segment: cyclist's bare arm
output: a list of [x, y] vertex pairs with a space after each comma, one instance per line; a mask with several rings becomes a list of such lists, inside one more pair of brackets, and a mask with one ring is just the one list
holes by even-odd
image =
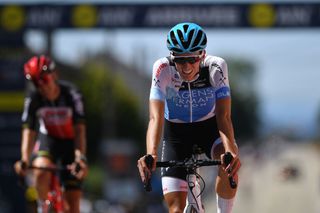
[[[70, 169], [73, 171], [71, 173], [79, 179], [82, 179], [86, 177], [88, 172], [86, 154], [86, 145], [87, 147], [86, 140], [86, 125], [83, 123], [77, 123], [75, 126], [75, 132], [76, 136], [75, 141], [75, 160], [76, 164], [71, 165]], [[76, 171], [80, 169], [76, 169], [77, 165], [78, 166], [82, 167], [80, 171]]]
[[[155, 163], [157, 159], [157, 152], [158, 148], [161, 138], [163, 128], [164, 120], [164, 102], [159, 100], [150, 100], [149, 103], [149, 121], [146, 139], [147, 154], [148, 154], [152, 155], [155, 160], [151, 170], [155, 170]], [[145, 175], [150, 176], [151, 172], [148, 168], [145, 162], [145, 155], [138, 160], [138, 166], [140, 175], [143, 182], [144, 182], [146, 178]]]
[[28, 162], [33, 149], [35, 143], [35, 139], [37, 134], [36, 131], [33, 130], [28, 128], [23, 128], [22, 133], [22, 137], [21, 154], [21, 159], [26, 162]]
[[79, 159], [83, 156], [80, 155], [86, 155], [86, 145], [87, 147], [86, 140], [86, 125], [83, 123], [79, 123], [75, 125], [75, 136], [76, 134], [75, 143], [75, 148], [76, 146], [75, 153], [76, 157], [80, 158]]
[[150, 154], [154, 156], [157, 156], [157, 152], [159, 144], [161, 139], [162, 131], [164, 123], [164, 102], [159, 100], [150, 100], [149, 107], [149, 122], [147, 134], [147, 145], [147, 154]]
[[225, 98], [217, 100], [216, 105], [215, 111], [217, 120], [217, 123], [221, 139], [225, 148], [225, 152], [229, 152], [232, 154], [233, 158], [232, 162], [230, 164], [226, 169], [227, 170], [232, 167], [230, 175], [233, 176], [237, 173], [241, 165], [238, 155], [238, 148], [235, 142], [234, 137], [234, 132], [231, 119], [231, 100], [228, 96], [228, 98]]
[[15, 166], [15, 171], [20, 175], [25, 175], [25, 168], [22, 168], [22, 162], [26, 163], [27, 165], [24, 166], [26, 166], [28, 165], [30, 157], [35, 143], [35, 138], [37, 134], [35, 131], [29, 128], [26, 127], [22, 129], [22, 133], [21, 150], [21, 160], [15, 163], [14, 168]]

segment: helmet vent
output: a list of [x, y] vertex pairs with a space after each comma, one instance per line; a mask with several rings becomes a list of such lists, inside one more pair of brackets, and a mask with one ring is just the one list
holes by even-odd
[[177, 30], [178, 35], [179, 39], [180, 40], [182, 45], [184, 49], [187, 49], [190, 43], [189, 41], [188, 43], [188, 38], [184, 38], [183, 33], [181, 30]]
[[205, 46], [207, 44], [207, 40], [206, 36], [205, 36], [201, 44], [201, 46]]
[[178, 37], [181, 42], [185, 41], [184, 40], [183, 33], [182, 34], [181, 30], [177, 30]]
[[183, 26], [184, 32], [188, 32], [187, 31], [189, 27], [190, 26], [186, 24], [184, 25]]
[[199, 50], [201, 50], [201, 48], [200, 47], [197, 47], [190, 49], [190, 52], [195, 52]]
[[184, 52], [179, 48], [173, 47], [172, 50], [173, 52], [182, 53]]
[[198, 33], [193, 44], [193, 46], [198, 46], [203, 35], [202, 31], [198, 31]]
[[170, 37], [173, 43], [177, 43], [176, 42], [175, 36], [173, 31], [170, 32]]
[[183, 45], [185, 49], [188, 49], [192, 41], [192, 40], [195, 30], [193, 29], [189, 32], [188, 37], [186, 42], [183, 42]]

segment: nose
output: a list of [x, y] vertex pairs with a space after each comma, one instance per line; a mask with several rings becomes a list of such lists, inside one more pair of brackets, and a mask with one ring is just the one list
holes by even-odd
[[186, 68], [190, 66], [191, 66], [193, 65], [189, 62], [185, 62], [181, 64], [182, 66]]

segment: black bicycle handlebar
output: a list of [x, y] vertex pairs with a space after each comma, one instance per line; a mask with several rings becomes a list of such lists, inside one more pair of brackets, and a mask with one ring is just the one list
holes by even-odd
[[[57, 166], [50, 167], [34, 166], [32, 165], [27, 168], [29, 169], [35, 169], [51, 172], [68, 171], [72, 170], [70, 169], [66, 166], [61, 166], [57, 167]], [[77, 173], [81, 171], [82, 169], [79, 163], [76, 163], [75, 172]]]
[[157, 162], [156, 163], [156, 167], [178, 167], [187, 168], [194, 167], [196, 168], [206, 166], [221, 165], [221, 161], [219, 160], [204, 160], [186, 161], [177, 161], [171, 160], [173, 161]]
[[[61, 171], [65, 171], [70, 170], [66, 167], [53, 167], [39, 166], [35, 166], [31, 165], [27, 166], [26, 164], [22, 165], [22, 166], [24, 170], [42, 170], [48, 172], [53, 172], [53, 173]], [[26, 188], [27, 186], [25, 179], [25, 176], [21, 175], [18, 175], [18, 185], [23, 188]]]
[[70, 170], [66, 167], [48, 167], [36, 166], [32, 166], [32, 165], [27, 168], [29, 169], [33, 169], [46, 171], [51, 172], [65, 171], [69, 171]]
[[[196, 168], [204, 166], [209, 166], [220, 165], [222, 164], [221, 160], [190, 160], [188, 159], [183, 161], [179, 161], [171, 160], [173, 161], [156, 162], [156, 167], [174, 167], [187, 168], [185, 169], [192, 168]], [[152, 191], [151, 181], [151, 177], [147, 178], [147, 174], [145, 174], [146, 178], [144, 183], [144, 187], [147, 192]], [[232, 161], [233, 157], [230, 152], [226, 152], [224, 156], [224, 163], [225, 165], [229, 165]], [[154, 159], [151, 155], [147, 155], [145, 158], [145, 162], [146, 162], [148, 168], [151, 169], [153, 164]], [[228, 177], [229, 181], [230, 187], [234, 189], [237, 188], [237, 184], [232, 176]]]

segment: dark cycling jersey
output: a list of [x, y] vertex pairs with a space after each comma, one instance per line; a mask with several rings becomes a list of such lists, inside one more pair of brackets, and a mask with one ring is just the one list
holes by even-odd
[[59, 81], [58, 83], [61, 89], [59, 97], [54, 101], [50, 101], [44, 98], [38, 91], [34, 91], [25, 98], [24, 107], [22, 118], [23, 127], [26, 127], [38, 132], [41, 134], [50, 136], [55, 138], [64, 140], [67, 139], [74, 139], [75, 135], [73, 127], [76, 123], [84, 121], [84, 110], [82, 98], [81, 94], [78, 92], [74, 86], [68, 83]]
[[[60, 96], [54, 101], [50, 101], [46, 99], [37, 91], [30, 92], [25, 98], [24, 109], [22, 117], [23, 128], [29, 128], [37, 132], [38, 132], [37, 138], [37, 142], [34, 147], [32, 159], [33, 159], [39, 156], [50, 158], [54, 163], [59, 163], [62, 165], [67, 165], [72, 163], [75, 157], [74, 152], [75, 147], [74, 142], [75, 137], [74, 126], [75, 124], [84, 122], [85, 115], [82, 96], [72, 84], [59, 81], [58, 83], [60, 87]], [[63, 170], [60, 175], [62, 183], [66, 190], [73, 189], [81, 189], [81, 181], [77, 179], [68, 172]]]

